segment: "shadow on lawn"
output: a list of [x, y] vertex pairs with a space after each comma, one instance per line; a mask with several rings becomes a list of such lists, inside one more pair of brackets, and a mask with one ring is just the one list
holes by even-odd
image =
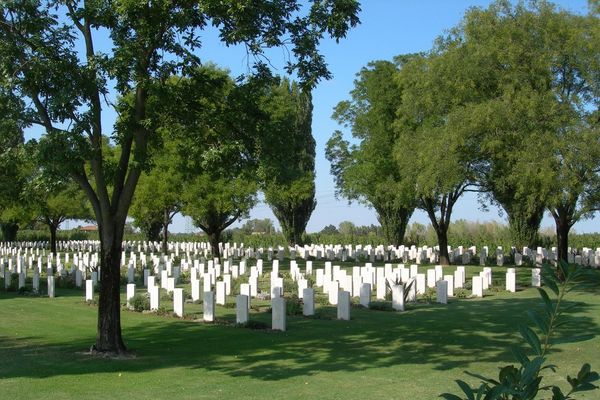
[[[54, 337], [30, 337], [15, 339], [0, 335], [0, 378], [27, 376], [41, 378], [56, 375], [73, 375], [108, 372], [140, 372], [173, 367], [191, 368], [200, 371], [217, 371], [232, 376], [247, 376], [262, 380], [278, 380], [296, 376], [306, 376], [322, 372], [355, 371], [409, 364], [430, 364], [433, 369], [469, 368], [469, 363], [475, 360], [502, 363], [514, 362], [509, 347], [522, 342], [517, 331], [519, 323], [526, 321], [525, 310], [539, 306], [539, 298], [491, 298], [482, 300], [454, 301], [446, 306], [421, 306], [401, 314], [352, 308], [353, 321], [304, 318], [288, 318], [288, 332], [260, 331], [186, 321], [180, 321], [151, 316], [138, 318], [122, 331], [128, 346], [136, 352], [137, 358], [128, 360], [104, 360], [78, 354], [91, 346], [93, 337], [83, 337], [79, 340], [66, 342]], [[582, 304], [577, 315], [571, 316], [573, 322], [561, 330], [564, 336], [597, 330], [598, 324], [580, 312], [589, 311], [590, 305]], [[250, 316], [266, 322], [270, 320], [270, 313]], [[35, 346], [31, 343], [46, 340], [59, 343]], [[333, 314], [332, 310], [324, 311]]]

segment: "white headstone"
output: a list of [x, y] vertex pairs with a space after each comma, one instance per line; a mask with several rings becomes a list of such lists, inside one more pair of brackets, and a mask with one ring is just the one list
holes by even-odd
[[310, 316], [314, 315], [315, 308], [314, 305], [314, 289], [312, 288], [307, 288], [303, 290], [303, 315], [306, 316]]
[[367, 283], [361, 285], [360, 292], [360, 304], [365, 307], [368, 308], [371, 300], [371, 285]]
[[404, 293], [404, 286], [400, 284], [398, 285], [393, 285], [391, 286], [392, 294], [392, 308], [395, 310], [399, 311], [403, 311], [405, 310]]
[[54, 276], [49, 276], [47, 277], [48, 293], [48, 297], [53, 298], [55, 297], [55, 281]]
[[535, 287], [541, 287], [541, 269], [539, 268], [533, 268], [532, 271], [532, 286]]
[[149, 286], [150, 298], [150, 310], [154, 310], [152, 311], [158, 310], [158, 309], [160, 305], [160, 295], [159, 297], [160, 291], [160, 287], [158, 286]]
[[200, 280], [198, 279], [193, 279], [190, 281], [191, 291], [192, 301], [196, 301], [200, 300]]
[[473, 276], [472, 279], [472, 296], [477, 297], [483, 297], [483, 278], [480, 276]]
[[447, 304], [448, 300], [448, 290], [449, 286], [448, 282], [449, 281], [443, 280], [436, 282], [437, 301], [438, 303], [443, 304]]
[[183, 317], [184, 313], [184, 302], [183, 289], [181, 288], [175, 288], [173, 291], [173, 302], [174, 312], [179, 318]]
[[225, 286], [225, 282], [221, 281], [220, 281], [216, 283], [216, 304], [223, 305], [225, 305], [226, 301]]
[[126, 289], [126, 295], [127, 307], [131, 307], [130, 301], [135, 295], [135, 284], [127, 284]]
[[210, 291], [206, 291], [208, 292], [204, 292], [203, 301], [203, 320], [207, 322], [213, 322], [215, 314], [215, 297], [214, 292]]
[[271, 300], [272, 306], [272, 329], [275, 330], [286, 331], [286, 305], [284, 297], [276, 297]]
[[337, 314], [337, 318], [341, 320], [350, 320], [350, 293], [346, 291], [339, 291], [338, 295]]
[[236, 296], [236, 323], [240, 324], [244, 324], [248, 322], [249, 316], [249, 296], [242, 294]]

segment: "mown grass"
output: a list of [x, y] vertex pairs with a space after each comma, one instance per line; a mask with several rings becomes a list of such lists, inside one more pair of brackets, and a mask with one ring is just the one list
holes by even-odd
[[[57, 399], [81, 398], [90, 399], [101, 398], [256, 399], [269, 398], [302, 399], [432, 399], [447, 391], [458, 392], [454, 379], [476, 380], [465, 375], [464, 370], [486, 375], [496, 375], [498, 367], [515, 362], [508, 347], [521, 342], [516, 325], [526, 321], [525, 310], [540, 306], [537, 292], [529, 287], [530, 271], [525, 268], [519, 269], [518, 280], [521, 290], [513, 294], [502, 291], [504, 268], [494, 266], [495, 289], [488, 291], [483, 299], [452, 299], [446, 306], [421, 302], [402, 313], [368, 310], [352, 307], [352, 321], [337, 321], [334, 307], [317, 305], [319, 314], [314, 318], [288, 317], [288, 331], [253, 330], [234, 326], [235, 309], [217, 306], [218, 323], [208, 324], [202, 322], [126, 311], [122, 312], [123, 337], [136, 358], [115, 360], [91, 357], [85, 353], [94, 342], [97, 308], [84, 303], [84, 289], [57, 289], [57, 298], [35, 297], [0, 290], [0, 399], [32, 398]], [[559, 366], [558, 374], [548, 372], [546, 381], [566, 387], [565, 375], [575, 374], [582, 363], [590, 362], [596, 369], [600, 368], [600, 337], [591, 340], [561, 344], [550, 353], [550, 361]], [[573, 323], [562, 330], [564, 336], [585, 332], [600, 333], [600, 290], [574, 293], [567, 300], [582, 303], [571, 316]], [[261, 310], [251, 312], [251, 319], [271, 325], [267, 302], [254, 302]], [[201, 305], [186, 304], [186, 311], [201, 318]], [[578, 398], [600, 399], [599, 392], [590, 392]], [[480, 267], [469, 266], [467, 277], [480, 271]], [[162, 303], [170, 309], [172, 304]]]

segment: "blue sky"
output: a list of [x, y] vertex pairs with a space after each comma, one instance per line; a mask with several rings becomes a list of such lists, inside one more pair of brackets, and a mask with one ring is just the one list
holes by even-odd
[[[349, 32], [348, 37], [338, 43], [327, 39], [320, 45], [333, 75], [333, 80], [321, 82], [313, 93], [313, 134], [317, 143], [316, 173], [316, 195], [318, 204], [308, 224], [307, 232], [319, 231], [328, 224], [338, 225], [341, 221], [349, 220], [358, 225], [378, 224], [373, 210], [357, 204], [348, 205], [347, 201], [334, 199], [334, 183], [329, 171], [329, 164], [324, 155], [325, 143], [334, 131], [341, 128], [330, 118], [333, 108], [339, 101], [347, 99], [356, 73], [369, 62], [378, 59], [390, 59], [396, 55], [429, 50], [436, 37], [459, 22], [467, 9], [473, 6], [486, 7], [491, 1], [443, 0], [363, 0], [361, 6], [362, 10], [360, 14], [361, 24]], [[249, 63], [244, 49], [240, 47], [224, 47], [218, 40], [216, 30], [204, 31], [203, 46], [199, 53], [203, 62], [212, 62], [229, 69], [233, 75], [248, 73]], [[481, 210], [475, 194], [469, 193], [460, 199], [454, 210], [452, 218], [482, 221], [493, 220], [506, 221], [500, 216], [497, 208], [490, 206], [487, 212]], [[587, 13], [587, 0], [563, 0], [555, 3], [573, 12]], [[176, 215], [171, 232], [190, 232], [196, 230], [189, 219]], [[277, 223], [275, 218], [266, 204], [260, 203], [251, 211], [251, 218], [270, 218]], [[594, 232], [599, 230], [595, 219], [577, 223], [574, 228], [578, 232]], [[275, 68], [282, 65], [286, 54], [284, 50], [273, 50], [267, 54]], [[424, 212], [416, 211], [410, 222], [428, 224], [429, 220]], [[104, 126], [110, 126], [114, 120], [114, 113], [107, 112], [104, 119]], [[554, 227], [552, 219], [546, 215], [542, 227]], [[285, 74], [281, 68], [276, 73]]]
[[[318, 204], [307, 226], [307, 232], [319, 231], [328, 224], [338, 225], [341, 221], [349, 220], [358, 225], [378, 224], [373, 210], [357, 204], [348, 205], [345, 199], [336, 200], [334, 194], [334, 183], [329, 171], [329, 164], [324, 155], [325, 144], [333, 131], [340, 128], [330, 117], [334, 106], [341, 100], [347, 99], [356, 73], [371, 60], [390, 59], [396, 55], [429, 50], [436, 37], [459, 22], [467, 9], [473, 6], [487, 6], [491, 1], [443, 0], [370, 0], [362, 2], [361, 25], [350, 32], [346, 38], [337, 44], [332, 41], [324, 41], [321, 47], [334, 79], [320, 83], [313, 94], [314, 113], [313, 118], [313, 134], [317, 142], [316, 176], [316, 195]], [[204, 59], [229, 68], [234, 75], [247, 72], [247, 62], [243, 48], [224, 48], [213, 41], [205, 43], [203, 50]], [[488, 211], [481, 211], [476, 194], [468, 193], [459, 200], [451, 218], [484, 221], [493, 220], [506, 221], [500, 216], [497, 208], [490, 206]], [[561, 7], [577, 13], [587, 13], [587, 0], [570, 0], [557, 2]], [[261, 203], [252, 210], [251, 218], [269, 218], [277, 222], [267, 205]], [[172, 227], [174, 232], [188, 232], [194, 230], [190, 221], [178, 215]], [[578, 222], [574, 228], [577, 232], [598, 232], [596, 219]], [[428, 224], [429, 220], [424, 212], [416, 211], [410, 222]], [[283, 53], [272, 52], [271, 59], [276, 67], [283, 58]], [[547, 215], [542, 223], [542, 227], [554, 227], [553, 220]]]

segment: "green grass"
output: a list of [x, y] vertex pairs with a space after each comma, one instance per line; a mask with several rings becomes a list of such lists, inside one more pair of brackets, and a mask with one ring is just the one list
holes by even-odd
[[[433, 399], [445, 391], [459, 392], [454, 379], [463, 379], [475, 384], [476, 380], [465, 375], [464, 370], [495, 376], [499, 366], [515, 363], [508, 347], [521, 342], [516, 325], [526, 321], [525, 311], [540, 304], [537, 291], [526, 287], [530, 279], [529, 269], [519, 269], [518, 281], [523, 290], [513, 294], [498, 290], [488, 291], [483, 299], [452, 299], [447, 306], [420, 303], [401, 313], [352, 308], [352, 321], [335, 321], [335, 308], [318, 306], [318, 316], [314, 318], [288, 317], [288, 332], [275, 332], [234, 327], [235, 309], [217, 307], [218, 323], [211, 324], [126, 311], [122, 312], [123, 335], [127, 345], [137, 354], [134, 359], [113, 360], [93, 358], [83, 353], [94, 343], [97, 308], [83, 302], [84, 291], [77, 289], [57, 289], [57, 298], [31, 297], [0, 290], [0, 399], [34, 398], [55, 399], [76, 398], [106, 398], [143, 399], [151, 398], [204, 399]], [[590, 362], [595, 369], [600, 369], [600, 337], [588, 341], [562, 344], [550, 352], [550, 361], [559, 366], [558, 374], [548, 372], [544, 382], [566, 386], [565, 375], [575, 374], [583, 362]], [[600, 324], [600, 296], [598, 291], [573, 293], [567, 300], [583, 303], [572, 316], [573, 324], [562, 330], [564, 335], [586, 332], [598, 333]], [[268, 302], [252, 302], [265, 306], [250, 315], [252, 319], [270, 324], [270, 315], [266, 310]], [[186, 311], [201, 317], [201, 305], [186, 304]], [[494, 267], [494, 277], [503, 283], [504, 268]], [[598, 399], [600, 392], [588, 392], [577, 398]], [[467, 277], [482, 269], [478, 267], [468, 267]]]

